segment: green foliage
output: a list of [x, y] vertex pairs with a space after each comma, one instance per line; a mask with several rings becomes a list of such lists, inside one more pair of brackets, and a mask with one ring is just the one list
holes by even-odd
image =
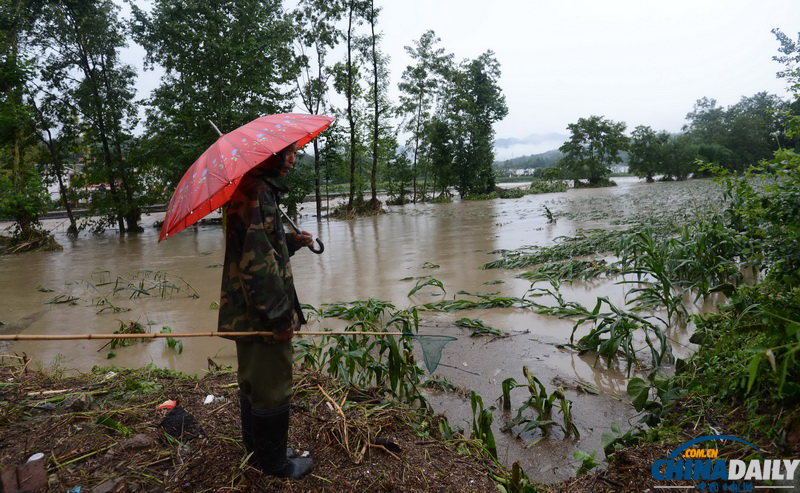
[[482, 397], [473, 391], [470, 394], [470, 400], [473, 417], [472, 422], [472, 437], [480, 440], [487, 451], [494, 459], [497, 459], [497, 450], [494, 435], [491, 426], [493, 419], [491, 408], [485, 409]]
[[[371, 300], [332, 304], [316, 313], [324, 317], [337, 317], [354, 322], [345, 328], [346, 335], [326, 335], [314, 340], [302, 339], [293, 341], [295, 352], [295, 360], [312, 369], [322, 370], [347, 384], [363, 387], [384, 387], [394, 397], [409, 404], [426, 402], [419, 390], [423, 370], [417, 366], [413, 353], [412, 334], [419, 331], [419, 317], [416, 309], [398, 310], [390, 303], [379, 300]], [[385, 332], [398, 331], [408, 335], [360, 335], [359, 332]]]
[[640, 178], [646, 178], [648, 182], [652, 182], [654, 175], [664, 171], [665, 161], [667, 151], [666, 146], [669, 139], [669, 134], [665, 132], [656, 133], [650, 126], [637, 126], [632, 133], [629, 148], [629, 172], [633, 173]]
[[[77, 111], [81, 121], [83, 143], [88, 147], [82, 178], [86, 184], [104, 184], [108, 192], [90, 202], [91, 214], [98, 217], [97, 230], [116, 222], [121, 232], [140, 230], [140, 201], [137, 197], [145, 188], [141, 167], [130, 162], [131, 155], [127, 152], [132, 144], [132, 130], [137, 124], [138, 110], [134, 101], [135, 69], [120, 60], [119, 52], [126, 43], [124, 27], [119, 17], [120, 7], [108, 0], [98, 2], [80, 1], [71, 4], [47, 3], [37, 32], [39, 49], [48, 55], [42, 59], [41, 76], [48, 92], [62, 94], [63, 111], [72, 113]], [[61, 125], [53, 123], [53, 131]]]
[[502, 119], [508, 112], [504, 97], [498, 83], [500, 76], [500, 66], [492, 52], [488, 51], [475, 59], [463, 62], [459, 68], [451, 73], [447, 98], [450, 111], [448, 115], [454, 135], [453, 139], [455, 188], [462, 197], [490, 193], [494, 188], [495, 184], [493, 167], [494, 157], [493, 145], [494, 135], [493, 123]]
[[[117, 334], [142, 334], [147, 333], [145, 326], [135, 321], [131, 321], [127, 324], [121, 321], [119, 323], [119, 328], [112, 333]], [[107, 356], [108, 360], [116, 356], [115, 350], [121, 347], [126, 347], [134, 344], [140, 341], [140, 339], [126, 338], [120, 339], [112, 339], [109, 344], [110, 350]]]
[[501, 331], [486, 324], [480, 319], [461, 318], [454, 323], [458, 326], [472, 329], [471, 337], [478, 337], [482, 335], [493, 335], [502, 337], [506, 335]]
[[502, 251], [503, 258], [485, 263], [481, 268], [485, 269], [504, 268], [509, 269], [527, 267], [533, 265], [570, 259], [574, 257], [590, 255], [614, 250], [618, 244], [621, 232], [600, 229], [580, 230], [574, 237], [559, 237], [555, 239], [555, 245], [548, 247], [535, 246], [514, 251]]
[[43, 230], [39, 221], [39, 215], [45, 211], [49, 203], [48, 195], [38, 171], [34, 168], [25, 168], [18, 173], [16, 186], [12, 179], [0, 173], [0, 218], [12, 218], [14, 222], [10, 238], [6, 241], [0, 241], [0, 253], [14, 253], [33, 250], [52, 250], [61, 248], [50, 233]]
[[[622, 310], [610, 302], [607, 297], [598, 297], [594, 308], [589, 310], [579, 303], [565, 301], [558, 290], [559, 286], [557, 282], [551, 281], [553, 289], [535, 288], [530, 291], [534, 297], [546, 295], [555, 299], [557, 306], [547, 306], [532, 301], [538, 313], [556, 315], [562, 318], [568, 317], [576, 319], [570, 338], [570, 344], [582, 353], [592, 351], [605, 358], [609, 367], [618, 354], [622, 353], [626, 357], [628, 375], [639, 360], [635, 344], [635, 334], [640, 331], [643, 336], [645, 344], [649, 351], [651, 365], [655, 368], [673, 360], [671, 346], [661, 325], [650, 321], [655, 317], [642, 317], [631, 311]], [[588, 322], [592, 327], [587, 335], [583, 336], [575, 343], [574, 339], [577, 328]], [[601, 311], [604, 305], [608, 307], [608, 312]]]
[[581, 466], [579, 468], [576, 473], [579, 476], [587, 473], [598, 466], [599, 464], [596, 459], [596, 451], [594, 451], [590, 454], [581, 450], [577, 450], [573, 453], [573, 457], [581, 462]]
[[588, 179], [590, 184], [595, 185], [611, 173], [610, 165], [621, 162], [620, 152], [627, 148], [628, 138], [623, 134], [627, 125], [623, 122], [614, 122], [599, 116], [592, 116], [588, 118], [579, 118], [578, 122], [568, 125], [568, 130], [572, 133], [569, 141], [562, 145], [558, 150], [564, 154], [558, 165], [563, 171], [566, 177], [573, 180]]
[[517, 275], [516, 277], [527, 279], [533, 282], [552, 279], [564, 282], [572, 282], [576, 280], [587, 280], [596, 278], [602, 276], [615, 276], [623, 271], [622, 264], [617, 262], [610, 264], [601, 258], [596, 260], [569, 260], [561, 262], [546, 263], [532, 270]]
[[[167, 337], [166, 342], [168, 348], [177, 350], [178, 354], [181, 354], [183, 351], [183, 341], [175, 338]], [[161, 329], [160, 333], [164, 334], [168, 334], [173, 332], [169, 326], [165, 326]]]
[[536, 194], [567, 192], [568, 186], [566, 182], [540, 179], [536, 179], [531, 181], [529, 189], [529, 193]]
[[[502, 426], [501, 431], [510, 432], [516, 427], [521, 426], [516, 433], [518, 436], [526, 432], [537, 429], [546, 435], [551, 425], [558, 424], [551, 418], [553, 406], [557, 406], [561, 409], [563, 420], [563, 425], [558, 425], [563, 429], [566, 438], [570, 436], [580, 437], [580, 433], [574, 423], [571, 410], [572, 403], [566, 399], [563, 389], [559, 388], [549, 395], [541, 381], [531, 373], [527, 366], [523, 366], [523, 373], [527, 380], [527, 388], [530, 394], [527, 400], [517, 410], [516, 417]], [[506, 379], [503, 383], [503, 402], [504, 410], [510, 409], [510, 391], [514, 388], [525, 386], [517, 384], [513, 379]], [[536, 417], [530, 417], [525, 414], [529, 409], [535, 411]]]
[[530, 306], [530, 302], [522, 298], [499, 296], [493, 296], [498, 293], [489, 294], [481, 293], [472, 293], [464, 291], [459, 291], [456, 295], [465, 295], [478, 298], [480, 301], [463, 299], [443, 300], [436, 302], [424, 304], [424, 307], [430, 310], [441, 311], [452, 311], [464, 309], [481, 309], [497, 307], [509, 307], [514, 306], [521, 307]]
[[[639, 443], [643, 434], [641, 429], [633, 428], [623, 434], [618, 423], [611, 423], [610, 427], [610, 431], [604, 431], [601, 436], [601, 445], [607, 457], [624, 448], [633, 446]], [[630, 385], [629, 390], [630, 393]]]
[[114, 420], [111, 416], [107, 415], [102, 415], [97, 417], [96, 423], [101, 425], [105, 427], [118, 432], [124, 436], [129, 436], [134, 433], [129, 429], [120, 423]]
[[505, 476], [500, 476], [490, 473], [490, 476], [498, 483], [496, 486], [501, 493], [535, 493], [542, 491], [537, 486], [534, 481], [525, 474], [518, 462], [514, 462], [510, 471], [506, 471]]
[[742, 97], [739, 102], [726, 108], [718, 106], [716, 100], [704, 97], [697, 101], [693, 109], [687, 116], [686, 137], [698, 146], [697, 150], [707, 162], [712, 162], [728, 170], [741, 172], [764, 159], [770, 159], [775, 151], [779, 150], [781, 137], [788, 141], [784, 135], [786, 129], [788, 104], [777, 96], [762, 91], [751, 97]]
[[295, 81], [299, 68], [293, 55], [293, 23], [278, 0], [223, 1], [214, 4], [198, 1], [159, 0], [148, 13], [133, 4], [132, 34], [135, 41], [147, 50], [146, 66], [159, 65], [167, 72], [150, 98], [146, 127], [152, 159], [158, 159], [165, 185], [172, 190], [187, 168], [218, 138], [209, 121], [213, 121], [222, 132], [229, 132], [261, 115], [282, 112], [291, 108], [291, 93], [288, 89]]
[[442, 282], [430, 276], [423, 277], [417, 278], [417, 282], [414, 288], [409, 292], [407, 296], [410, 297], [414, 295], [418, 291], [423, 288], [427, 286], [433, 286], [437, 287], [441, 290], [442, 294], [446, 294], [444, 286]]

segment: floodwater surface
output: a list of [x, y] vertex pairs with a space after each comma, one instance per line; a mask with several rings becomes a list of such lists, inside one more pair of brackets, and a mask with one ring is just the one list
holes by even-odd
[[[500, 256], [493, 251], [533, 245], [552, 245], [557, 237], [593, 227], [621, 228], [620, 219], [672, 209], [691, 209], [694, 198], [709, 191], [705, 182], [647, 184], [626, 177], [614, 188], [528, 196], [517, 199], [409, 205], [387, 208], [388, 214], [347, 221], [318, 221], [311, 215], [302, 216], [298, 224], [323, 240], [326, 252], [318, 256], [304, 249], [293, 257], [292, 264], [301, 301], [319, 308], [324, 304], [377, 298], [404, 308], [454, 296], [459, 290], [522, 297], [531, 287], [530, 282], [514, 276], [525, 270], [481, 269], [481, 265]], [[495, 435], [503, 462], [519, 461], [526, 473], [540, 481], [551, 482], [572, 476], [579, 465], [572, 455], [577, 449], [602, 455], [600, 436], [615, 421], [625, 430], [637, 419], [625, 391], [628, 379], [623, 362], [610, 367], [590, 354], [579, 355], [561, 345], [569, 341], [573, 322], [534, 313], [531, 309], [507, 308], [446, 313], [423, 311], [421, 333], [457, 336], [457, 340], [445, 347], [437, 374], [461, 388], [478, 392], [487, 406], [494, 405]], [[167, 326], [174, 332], [216, 331], [223, 245], [220, 226], [206, 225], [190, 228], [160, 243], [154, 222], [163, 218], [163, 213], [145, 217], [146, 232], [122, 237], [110, 231], [103, 235], [84, 233], [76, 240], [65, 237], [66, 221], [49, 219], [44, 226], [53, 230], [64, 251], [31, 253], [0, 258], [0, 332], [29, 334], [110, 333], [135, 320], [156, 332]], [[185, 338], [181, 355], [160, 339], [115, 349], [111, 360], [107, 341], [24, 341], [5, 350], [30, 356], [34, 365], [85, 372], [96, 365], [134, 367], [150, 364], [201, 375], [210, 357], [218, 364], [235, 366], [234, 343], [220, 338]], [[531, 432], [517, 438], [498, 429], [514, 415], [500, 412], [501, 382], [510, 377], [523, 383], [522, 366], [528, 366], [550, 392], [561, 386], [571, 402], [581, 438], [565, 438], [556, 427], [546, 436]], [[561, 286], [564, 297], [592, 308], [598, 296], [606, 296], [619, 307], [625, 304], [624, 286], [612, 278]], [[436, 412], [446, 413], [452, 426], [462, 426], [469, 434], [472, 416], [469, 400], [454, 393], [434, 393], [428, 397]], [[509, 334], [504, 338], [470, 337], [470, 331], [456, 326], [453, 321], [463, 317], [478, 319]], [[688, 355], [690, 328], [670, 328], [676, 356]], [[415, 282], [403, 278], [432, 276], [444, 283], [446, 294], [431, 286], [407, 297]], [[146, 289], [155, 285], [181, 288], [164, 295], [151, 288], [149, 296], [130, 288], [113, 293], [113, 287], [138, 286]], [[521, 388], [512, 393], [512, 409], [522, 406], [528, 390]], [[334, 319], [313, 322], [311, 329], [342, 326]], [[547, 224], [544, 205], [556, 213], [557, 224]], [[554, 420], [561, 421], [560, 411], [554, 409]], [[130, 311], [113, 311], [112, 305]], [[712, 303], [698, 309], [714, 309]], [[70, 303], [47, 303], [71, 299]]]

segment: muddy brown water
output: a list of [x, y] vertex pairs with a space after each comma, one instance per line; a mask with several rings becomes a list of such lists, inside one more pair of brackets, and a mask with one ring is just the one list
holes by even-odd
[[[578, 228], [614, 227], [613, 218], [646, 210], [691, 205], [691, 200], [709, 186], [701, 182], [648, 184], [624, 177], [615, 189], [579, 190], [506, 200], [392, 207], [385, 215], [348, 221], [318, 221], [310, 215], [300, 217], [300, 226], [321, 238], [327, 248], [321, 256], [303, 249], [292, 260], [301, 301], [318, 307], [325, 303], [375, 298], [392, 302], [398, 309], [442, 299], [440, 292], [430, 286], [407, 298], [415, 283], [400, 279], [430, 275], [444, 282], [448, 299], [460, 290], [523, 297], [531, 283], [513, 276], [524, 270], [481, 270], [480, 265], [497, 257], [493, 250], [552, 244], [557, 236], [574, 234]], [[111, 231], [99, 236], [86, 233], [75, 239], [65, 237], [66, 222], [49, 219], [44, 225], [54, 231], [64, 250], [0, 257], [0, 320], [2, 333], [44, 334], [112, 332], [132, 320], [151, 325], [154, 332], [168, 325], [174, 332], [215, 331], [217, 312], [212, 305], [218, 301], [223, 245], [220, 226], [198, 226], [158, 243], [158, 230], [150, 226], [140, 235], [120, 236]], [[485, 404], [500, 407], [501, 382], [510, 376], [523, 383], [522, 366], [528, 366], [550, 391], [564, 385], [582, 437], [565, 439], [557, 428], [544, 437], [537, 433], [523, 434], [520, 439], [497, 430], [516, 413], [494, 412], [495, 435], [503, 462], [519, 461], [528, 475], [546, 483], [572, 476], [579, 465], [572, 455], [575, 450], [594, 451], [602, 458], [601, 435], [614, 421], [626, 429], [637, 419], [625, 392], [628, 378], [621, 364], [608, 368], [592, 356], [557, 347], [568, 341], [573, 323], [515, 308], [439, 313], [423, 312], [422, 333], [454, 335], [458, 339], [445, 347], [437, 375], [483, 396]], [[96, 365], [134, 367], [150, 364], [202, 375], [209, 357], [220, 364], [236, 365], [233, 343], [219, 338], [183, 339], [183, 354], [168, 348], [163, 339], [117, 349], [115, 358], [107, 359], [108, 349], [103, 341], [18, 342], [5, 350], [29, 355], [39, 367], [86, 371]], [[129, 290], [108, 298], [113, 304], [131, 311], [98, 313], [97, 302], [110, 291], [109, 280], [142, 278], [141, 270], [168, 273], [171, 281], [185, 289], [164, 299], [157, 295], [132, 298]], [[562, 286], [564, 297], [592, 307], [597, 296], [607, 296], [618, 306], [624, 305], [624, 287], [611, 279]], [[472, 416], [469, 401], [452, 394], [433, 394], [428, 397], [435, 410], [447, 414], [452, 425], [461, 425], [469, 434]], [[474, 338], [453, 323], [461, 317], [476, 318], [509, 334], [509, 338]], [[688, 355], [690, 327], [670, 329], [676, 355]], [[522, 404], [527, 391], [522, 387], [512, 393], [514, 409]], [[57, 296], [74, 296], [75, 304], [44, 304]], [[560, 217], [556, 225], [547, 225], [544, 204]], [[342, 325], [330, 319], [311, 325], [312, 330]], [[183, 280], [198, 292], [199, 298], [188, 298]], [[578, 383], [597, 389], [598, 394], [580, 392]], [[146, 216], [145, 223], [150, 225], [164, 215]], [[699, 310], [714, 308], [710, 301]], [[556, 409], [554, 419], [562, 419]]]

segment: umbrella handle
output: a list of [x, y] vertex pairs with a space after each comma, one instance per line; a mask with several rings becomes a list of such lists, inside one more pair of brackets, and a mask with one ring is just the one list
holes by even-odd
[[308, 246], [308, 247], [312, 252], [316, 254], [320, 254], [323, 253], [324, 249], [324, 245], [319, 238], [316, 238], [316, 241], [320, 248], [316, 249], [312, 246]]

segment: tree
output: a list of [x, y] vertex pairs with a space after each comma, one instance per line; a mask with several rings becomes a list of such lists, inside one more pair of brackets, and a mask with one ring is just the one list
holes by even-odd
[[427, 131], [426, 139], [429, 143], [429, 154], [428, 158], [431, 166], [434, 182], [433, 188], [434, 192], [438, 189], [441, 195], [447, 195], [449, 187], [455, 182], [454, 177], [454, 164], [453, 133], [447, 123], [435, 116], [426, 127]]
[[346, 113], [349, 131], [349, 158], [350, 162], [349, 191], [347, 207], [350, 211], [354, 210], [355, 204], [356, 182], [356, 162], [357, 150], [359, 145], [356, 139], [358, 123], [356, 104], [361, 95], [361, 88], [359, 83], [360, 75], [356, 64], [353, 60], [357, 43], [357, 38], [353, 28], [362, 23], [365, 14], [366, 6], [364, 0], [347, 0], [347, 12], [348, 26], [345, 34], [346, 42], [346, 59], [344, 64], [337, 64], [338, 75], [335, 81], [335, 86], [338, 92], [345, 94], [347, 105]]
[[629, 171], [640, 178], [646, 178], [646, 182], [654, 182], [653, 176], [657, 173], [663, 170], [666, 145], [669, 135], [657, 134], [650, 126], [637, 126], [632, 133], [629, 146]]
[[622, 161], [620, 152], [627, 148], [628, 138], [623, 134], [627, 125], [623, 122], [614, 122], [599, 116], [592, 116], [587, 119], [579, 118], [577, 123], [569, 124], [567, 128], [571, 133], [571, 138], [558, 149], [565, 155], [559, 162], [559, 166], [565, 171], [568, 178], [577, 181], [581, 179], [587, 179], [591, 185], [599, 185], [611, 172], [610, 166]]
[[668, 176], [678, 181], [683, 181], [696, 171], [697, 167], [696, 161], [698, 156], [696, 144], [694, 145], [690, 136], [683, 134], [681, 135], [669, 136], [666, 147], [663, 172]]
[[151, 149], [155, 150], [171, 189], [175, 186], [186, 170], [218, 136], [209, 121], [226, 133], [264, 114], [287, 112], [292, 108], [294, 95], [291, 87], [298, 75], [299, 65], [292, 46], [293, 32], [291, 16], [283, 12], [280, 0], [223, 0], [212, 2], [197, 0], [157, 0], [150, 14], [133, 5], [133, 38], [147, 50], [146, 68], [157, 64], [164, 68], [165, 74], [148, 102], [146, 127]]
[[748, 166], [757, 164], [761, 160], [771, 158], [778, 147], [779, 141], [784, 132], [788, 105], [778, 97], [764, 92], [760, 92], [751, 97], [742, 97], [738, 103], [728, 108], [726, 115], [728, 123], [728, 132], [725, 146], [732, 151], [734, 159], [732, 168], [737, 171], [744, 171]]
[[[431, 113], [435, 105], [437, 96], [441, 95], [441, 89], [446, 73], [452, 69], [452, 54], [446, 55], [444, 49], [435, 47], [441, 40], [430, 30], [424, 33], [418, 41], [414, 41], [414, 47], [405, 46], [405, 50], [414, 61], [414, 65], [408, 65], [403, 73], [399, 87], [401, 94], [400, 99], [401, 107], [400, 111], [406, 115], [406, 130], [410, 132], [408, 144], [412, 150], [413, 202], [417, 201], [417, 168], [421, 155], [421, 149], [426, 143], [425, 139], [429, 132], [426, 126], [431, 121]], [[423, 197], [425, 192], [423, 184]]]
[[411, 164], [410, 160], [405, 152], [395, 154], [388, 168], [386, 176], [387, 180], [387, 191], [392, 198], [389, 203], [391, 205], [402, 205], [408, 202], [406, 195], [409, 193], [407, 188], [412, 182], [413, 178]]
[[78, 115], [66, 99], [57, 95], [42, 93], [39, 97], [39, 104], [33, 99], [31, 103], [34, 113], [39, 139], [46, 149], [40, 160], [46, 176], [57, 182], [59, 189], [59, 194], [70, 224], [66, 233], [71, 236], [78, 236], [78, 227], [76, 217], [72, 210], [73, 194], [72, 189], [67, 186], [68, 172], [66, 162], [69, 158], [79, 139]]
[[17, 240], [29, 242], [33, 236], [43, 235], [39, 229], [38, 217], [48, 204], [48, 200], [41, 200], [43, 183], [30, 159], [26, 159], [26, 151], [35, 144], [31, 106], [25, 96], [35, 75], [31, 50], [32, 39], [35, 31], [35, 23], [41, 9], [41, 2], [17, 0], [0, 0], [0, 180], [0, 195], [2, 199], [3, 217], [14, 218], [18, 231]]
[[[343, 17], [344, 5], [343, 0], [301, 0], [294, 14], [296, 31], [296, 36], [300, 43], [300, 54], [301, 77], [297, 79], [297, 88], [304, 108], [311, 114], [320, 114], [325, 108], [328, 83], [334, 71], [326, 64], [327, 52], [337, 46], [344, 34], [335, 25]], [[317, 217], [321, 221], [322, 212], [320, 184], [321, 172], [321, 163], [318, 138], [312, 142], [314, 153], [314, 188]], [[306, 54], [307, 49], [312, 50], [314, 54], [313, 59]], [[316, 73], [312, 75], [312, 66]]]
[[462, 197], [471, 194], [481, 194], [493, 191], [495, 184], [493, 165], [494, 159], [494, 152], [493, 148], [494, 134], [493, 124], [506, 116], [508, 111], [503, 94], [497, 82], [500, 76], [500, 66], [491, 50], [474, 59], [464, 61], [459, 69], [452, 74], [452, 84], [449, 88], [447, 107], [449, 122], [453, 131], [454, 155], [454, 174], [457, 189]]
[[0, 217], [10, 217], [15, 219], [15, 229], [12, 243], [15, 247], [15, 251], [21, 249], [36, 248], [52, 244], [53, 240], [50, 234], [39, 231], [38, 215], [45, 209], [49, 202], [49, 197], [39, 172], [34, 166], [27, 166], [23, 164], [20, 172], [16, 177], [16, 184], [7, 176], [0, 175]]
[[780, 139], [787, 139], [783, 131], [786, 121], [787, 104], [776, 96], [762, 92], [750, 97], [743, 97], [738, 103], [727, 108], [718, 107], [714, 99], [704, 98], [697, 101], [693, 111], [686, 116], [689, 122], [684, 129], [705, 159], [714, 162], [728, 169], [741, 172], [750, 165], [771, 157], [778, 148]]
[[372, 123], [371, 127], [372, 147], [372, 163], [370, 176], [371, 196], [369, 204], [370, 209], [374, 211], [380, 209], [380, 203], [377, 198], [377, 180], [380, 144], [382, 136], [381, 121], [381, 116], [387, 116], [391, 109], [387, 94], [389, 82], [388, 57], [378, 50], [377, 44], [382, 35], [375, 33], [375, 27], [380, 9], [375, 9], [374, 0], [370, 0], [365, 13], [365, 17], [371, 28], [371, 33], [364, 44], [364, 59], [371, 64], [372, 80], [368, 94], [368, 98], [372, 104]]
[[[39, 40], [45, 58], [42, 77], [50, 93], [61, 93], [80, 114], [82, 135], [89, 149], [86, 173], [91, 182], [108, 184], [109, 200], [93, 202], [92, 206], [110, 222], [116, 220], [121, 234], [126, 231], [139, 231], [140, 208], [136, 196], [142, 186], [135, 173], [126, 163], [126, 150], [131, 138], [131, 130], [136, 123], [137, 110], [133, 101], [135, 73], [132, 67], [119, 61], [119, 51], [126, 43], [123, 27], [118, 17], [119, 7], [111, 1], [70, 0], [47, 5]], [[99, 228], [106, 224], [102, 221]]]

